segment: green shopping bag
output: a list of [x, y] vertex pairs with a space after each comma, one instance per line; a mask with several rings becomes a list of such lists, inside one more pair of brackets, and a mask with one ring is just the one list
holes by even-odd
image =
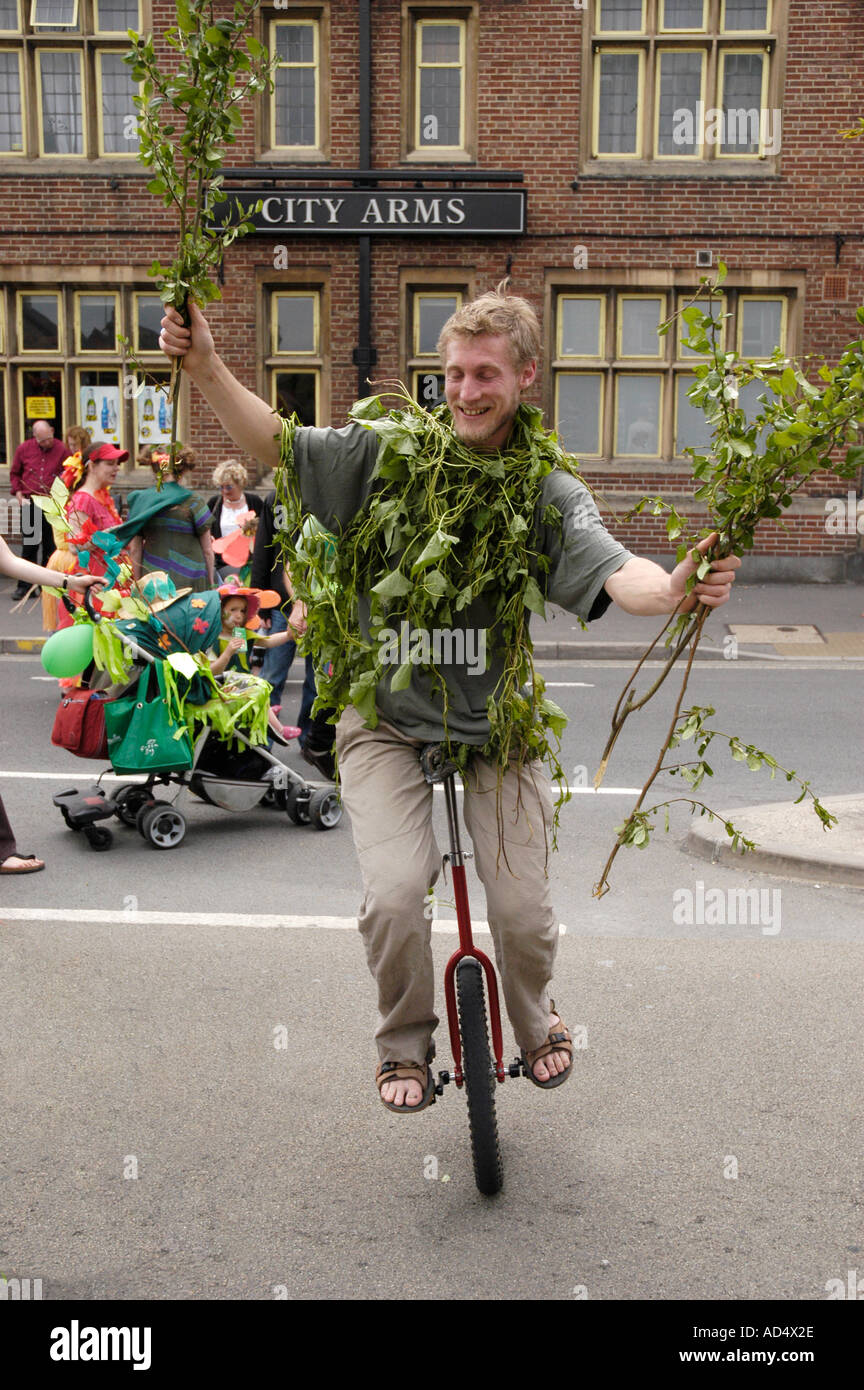
[[[193, 751], [187, 729], [172, 716], [167, 697], [163, 663], [158, 660], [142, 671], [135, 694], [105, 703], [105, 718], [109, 759], [117, 773], [151, 773], [188, 770], [193, 764]], [[153, 670], [159, 688], [157, 698], [147, 699]]]

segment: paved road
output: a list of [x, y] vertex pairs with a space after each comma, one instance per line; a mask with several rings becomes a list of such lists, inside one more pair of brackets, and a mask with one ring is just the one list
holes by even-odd
[[[32, 659], [5, 657], [0, 665], [4, 702], [3, 752], [0, 785], [21, 843], [50, 860], [45, 874], [3, 883], [3, 957], [0, 1004], [7, 1095], [0, 1142], [0, 1271], [43, 1279], [47, 1298], [269, 1298], [283, 1284], [293, 1298], [571, 1298], [583, 1286], [591, 1299], [814, 1299], [863, 1261], [861, 1126], [861, 892], [786, 882], [698, 861], [682, 851], [687, 817], [647, 852], [619, 855], [611, 893], [598, 903], [589, 894], [618, 822], [644, 777], [663, 720], [649, 711], [620, 744], [606, 779], [611, 794], [578, 793], [564, 811], [554, 877], [563, 925], [555, 990], [569, 1024], [588, 1030], [572, 1082], [546, 1095], [521, 1080], [497, 1089], [506, 1189], [492, 1202], [477, 1195], [470, 1172], [464, 1097], [449, 1088], [442, 1101], [415, 1120], [385, 1114], [374, 1096], [373, 988], [352, 922], [360, 891], [347, 825], [326, 834], [285, 826], [277, 812], [256, 811], [241, 819], [196, 806], [183, 848], [160, 855], [123, 830], [110, 854], [95, 854], [63, 828], [49, 797], [63, 783], [29, 774], [64, 773], [81, 782], [91, 770], [47, 743], [55, 694]], [[860, 755], [849, 749], [848, 714], [860, 701], [857, 672], [728, 662], [695, 672], [692, 702], [717, 704], [717, 725], [745, 735], [834, 794], [860, 790]], [[608, 709], [628, 671], [611, 663], [548, 663], [543, 672], [571, 719], [562, 760], [569, 771], [596, 768]], [[704, 892], [755, 886], [781, 907], [779, 932], [760, 921], [698, 923], [675, 907], [701, 881]], [[785, 798], [788, 789], [718, 757], [710, 801], [721, 807]], [[439, 979], [454, 939], [439, 920], [432, 942]], [[474, 915], [483, 917], [482, 890], [473, 885]]]

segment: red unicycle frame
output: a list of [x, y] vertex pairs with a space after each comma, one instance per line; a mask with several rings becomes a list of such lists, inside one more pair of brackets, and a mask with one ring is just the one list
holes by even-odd
[[463, 958], [470, 956], [477, 960], [483, 968], [487, 988], [491, 1037], [497, 1081], [503, 1082], [508, 1071], [503, 1062], [503, 1047], [497, 979], [493, 963], [473, 942], [465, 865], [465, 860], [471, 854], [462, 850], [460, 841], [454, 776], [452, 772], [443, 778], [443, 783], [450, 841], [450, 851], [445, 857], [445, 864], [449, 861], [451, 867], [459, 936], [459, 947], [451, 956], [445, 969], [444, 986], [452, 1053], [454, 1060], [453, 1082], [460, 1088], [463, 1082], [461, 1039], [456, 1000], [455, 981], [456, 967]]

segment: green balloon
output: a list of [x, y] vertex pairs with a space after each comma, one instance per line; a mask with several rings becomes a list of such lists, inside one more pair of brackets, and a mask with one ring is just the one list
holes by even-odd
[[46, 642], [42, 648], [41, 659], [43, 667], [49, 674], [58, 678], [67, 678], [80, 674], [93, 659], [93, 629], [91, 625], [78, 623], [55, 632]]

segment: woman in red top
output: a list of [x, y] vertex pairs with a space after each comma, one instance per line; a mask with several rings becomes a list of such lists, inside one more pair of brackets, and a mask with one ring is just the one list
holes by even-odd
[[[104, 559], [100, 551], [87, 546], [90, 534], [118, 525], [120, 517], [110, 491], [120, 463], [129, 457], [128, 451], [121, 451], [111, 444], [102, 442], [85, 449], [82, 455], [73, 455], [67, 462], [61, 479], [71, 491], [65, 514], [72, 529], [66, 536], [58, 537], [58, 549], [48, 566], [62, 571], [102, 575], [106, 572]], [[47, 630], [69, 626], [72, 620], [64, 606], [50, 596], [43, 594], [43, 627]], [[89, 551], [87, 565], [82, 567], [79, 558], [81, 551]], [[54, 605], [54, 613], [45, 603]]]

